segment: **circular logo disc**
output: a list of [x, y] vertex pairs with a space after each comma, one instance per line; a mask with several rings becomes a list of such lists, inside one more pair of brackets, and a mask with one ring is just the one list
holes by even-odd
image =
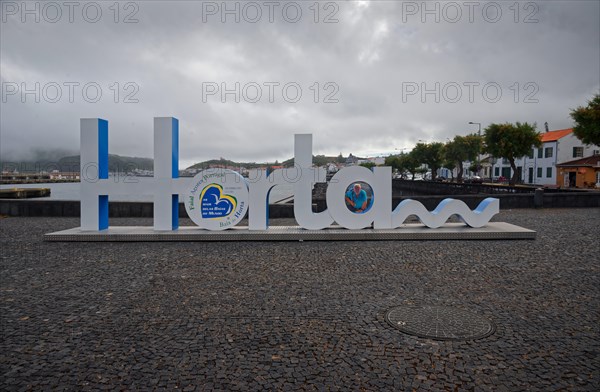
[[225, 169], [210, 169], [199, 172], [193, 179], [185, 195], [184, 201], [187, 214], [195, 224], [209, 230], [224, 230], [238, 224], [244, 217], [248, 209], [248, 187], [244, 178], [237, 172]]

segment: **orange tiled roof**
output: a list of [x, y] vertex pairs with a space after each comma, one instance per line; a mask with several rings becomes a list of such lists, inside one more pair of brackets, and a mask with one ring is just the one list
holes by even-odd
[[573, 132], [572, 128], [568, 129], [567, 129], [551, 131], [544, 133], [541, 134], [541, 141], [543, 142], [547, 142], [556, 141]]

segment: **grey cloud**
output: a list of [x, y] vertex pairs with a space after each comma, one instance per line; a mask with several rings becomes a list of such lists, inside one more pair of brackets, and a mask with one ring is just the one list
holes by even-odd
[[[259, 23], [222, 23], [215, 17], [202, 22], [202, 2], [138, 2], [137, 24], [114, 23], [107, 3], [101, 3], [105, 12], [99, 23], [88, 23], [80, 18], [73, 23], [22, 23], [12, 16], [1, 26], [1, 78], [3, 83], [41, 83], [58, 82], [99, 83], [104, 94], [98, 103], [87, 103], [79, 94], [71, 104], [64, 97], [59, 103], [21, 101], [19, 96], [9, 96], [0, 109], [0, 151], [4, 154], [44, 147], [77, 149], [80, 117], [101, 117], [110, 120], [110, 152], [127, 155], [151, 156], [152, 117], [172, 115], [181, 119], [181, 157], [187, 162], [219, 157], [244, 160], [286, 159], [292, 155], [293, 133], [313, 132], [315, 153], [361, 153], [409, 147], [419, 139], [444, 141], [455, 134], [476, 131], [468, 122], [530, 121], [556, 129], [571, 126], [568, 110], [583, 103], [600, 89], [600, 48], [599, 3], [586, 1], [536, 2], [538, 23], [515, 23], [506, 2], [501, 2], [504, 13], [499, 23], [487, 23], [479, 14], [471, 24], [464, 17], [456, 23], [422, 23], [418, 16], [402, 18], [407, 2], [379, 1], [365, 2], [337, 2], [339, 23], [313, 23], [310, 2], [302, 3], [303, 15], [298, 23], [288, 23], [278, 15], [272, 24], [263, 16]], [[224, 104], [218, 94], [203, 102], [202, 85], [207, 82], [247, 85], [254, 82], [262, 86], [263, 98], [259, 103], [235, 102], [230, 94]], [[451, 93], [453, 82], [461, 86], [462, 99], [453, 104], [442, 98], [438, 103], [430, 93], [423, 102], [420, 93], [403, 97], [403, 86], [424, 83], [432, 89], [437, 81]], [[296, 103], [287, 103], [281, 94], [281, 86], [291, 81], [300, 84], [303, 97]], [[491, 81], [501, 86], [502, 98], [496, 103], [487, 102], [480, 88]], [[326, 81], [336, 83], [338, 103], [324, 103]], [[136, 83], [138, 103], [124, 103], [126, 82]], [[525, 103], [527, 81], [535, 85], [537, 103]], [[265, 82], [278, 82], [274, 102], [267, 101]], [[479, 83], [472, 102], [468, 102], [466, 82]], [[319, 82], [319, 103], [315, 103], [311, 86]], [[119, 82], [118, 103], [114, 101], [114, 83]], [[518, 98], [515, 103], [514, 83], [519, 83]]]

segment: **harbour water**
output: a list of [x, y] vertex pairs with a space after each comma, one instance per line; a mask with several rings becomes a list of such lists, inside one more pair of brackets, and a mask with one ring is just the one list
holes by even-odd
[[[51, 188], [51, 193], [49, 197], [35, 198], [31, 200], [80, 200], [80, 182], [73, 182], [71, 183], [46, 183], [24, 184], [10, 184], [0, 185], [0, 189], [23, 188]], [[293, 195], [293, 183], [276, 185], [270, 193], [269, 199], [269, 203], [273, 204], [289, 197]], [[116, 195], [109, 198], [113, 201], [148, 202], [153, 200], [153, 195]], [[130, 177], [130, 180], [143, 181], [151, 181], [151, 177]]]

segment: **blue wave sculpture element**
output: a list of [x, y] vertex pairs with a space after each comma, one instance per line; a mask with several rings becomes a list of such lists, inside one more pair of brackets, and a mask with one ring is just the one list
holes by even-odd
[[476, 228], [486, 225], [493, 216], [499, 212], [499, 199], [493, 198], [487, 198], [482, 201], [475, 210], [471, 210], [463, 201], [449, 198], [441, 201], [433, 211], [428, 211], [423, 204], [415, 200], [409, 199], [403, 201], [397, 206], [392, 215], [392, 227], [398, 227], [404, 223], [408, 216], [413, 215], [417, 216], [422, 223], [431, 228], [438, 228], [444, 224], [453, 215], [457, 215], [469, 226]]

